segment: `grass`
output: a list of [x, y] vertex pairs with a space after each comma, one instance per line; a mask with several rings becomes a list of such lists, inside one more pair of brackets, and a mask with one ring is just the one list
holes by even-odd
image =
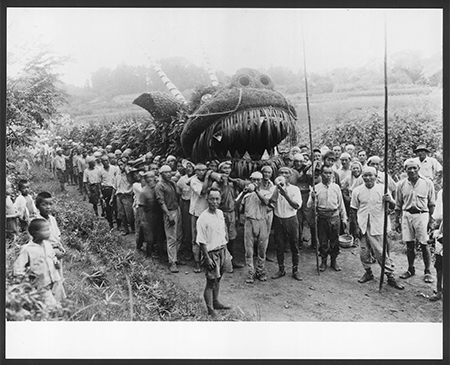
[[[122, 237], [110, 231], [106, 220], [96, 218], [90, 206], [76, 198], [58, 193], [58, 184], [45, 170], [32, 174], [31, 186], [35, 192], [50, 191], [54, 197], [54, 213], [62, 234], [62, 241], [67, 251], [63, 261], [64, 285], [68, 298], [59, 310], [49, 311], [39, 305], [39, 293], [33, 292], [26, 282], [19, 282], [11, 276], [12, 265], [20, 249], [14, 245], [7, 248], [6, 272], [8, 277], [7, 284], [7, 303], [7, 320], [25, 320], [112, 321], [209, 321], [201, 293], [189, 292], [179, 285], [166, 279], [158, 266], [135, 250], [128, 248]], [[252, 317], [237, 309], [218, 317], [217, 321], [252, 321]], [[25, 232], [18, 243], [24, 244], [27, 239]], [[37, 302], [32, 306], [28, 303], [33, 300]]]

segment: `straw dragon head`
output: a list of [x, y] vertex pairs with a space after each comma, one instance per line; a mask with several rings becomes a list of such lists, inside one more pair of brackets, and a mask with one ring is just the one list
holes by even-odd
[[274, 164], [275, 168], [281, 164], [281, 158], [274, 156], [275, 147], [288, 136], [295, 136], [295, 122], [297, 118], [295, 108], [282, 94], [276, 91], [270, 77], [254, 69], [244, 68], [237, 71], [227, 87], [216, 87], [210, 86], [200, 90], [194, 95], [189, 105], [185, 105], [180, 101], [168, 94], [165, 102], [166, 107], [163, 112], [158, 107], [162, 100], [155, 99], [154, 93], [142, 94], [133, 103], [142, 107], [151, 113], [154, 118], [165, 118], [179, 116], [181, 110], [185, 121], [180, 138], [181, 147], [185, 155], [195, 161], [214, 159], [229, 159], [233, 161], [233, 170], [245, 175], [265, 164]]

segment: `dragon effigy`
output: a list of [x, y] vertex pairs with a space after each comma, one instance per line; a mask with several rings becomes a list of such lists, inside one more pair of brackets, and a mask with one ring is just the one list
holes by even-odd
[[188, 103], [159, 67], [154, 67], [172, 94], [157, 92], [144, 93], [132, 102], [147, 110], [155, 120], [168, 123], [176, 119], [180, 127], [179, 143], [183, 156], [195, 162], [217, 159], [222, 160], [227, 159], [232, 161], [233, 174], [245, 177], [263, 165], [271, 165], [276, 171], [284, 162], [277, 152], [277, 146], [288, 136], [295, 139], [295, 124], [297, 117], [295, 108], [282, 94], [274, 90], [274, 85], [270, 77], [254, 69], [248, 68], [239, 69], [231, 79], [230, 83], [224, 86], [216, 83], [197, 89]]

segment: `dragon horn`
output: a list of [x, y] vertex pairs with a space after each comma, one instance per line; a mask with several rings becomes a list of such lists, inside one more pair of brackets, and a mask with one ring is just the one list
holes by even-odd
[[214, 86], [218, 86], [219, 84], [219, 82], [216, 75], [214, 70], [211, 66], [209, 60], [209, 59], [203, 46], [203, 44], [201, 44], [201, 46], [207, 69], [208, 74], [211, 81], [211, 84]]
[[155, 63], [153, 63], [153, 67], [159, 76], [162, 81], [169, 90], [174, 97], [185, 104], [187, 104], [186, 100], [178, 89], [170, 80], [161, 68], [160, 66]]

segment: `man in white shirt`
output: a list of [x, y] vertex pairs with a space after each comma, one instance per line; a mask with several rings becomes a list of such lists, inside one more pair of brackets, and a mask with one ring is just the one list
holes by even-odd
[[[374, 278], [371, 268], [372, 261], [371, 260], [372, 252], [380, 266], [382, 265], [383, 247], [384, 201], [388, 202], [392, 209], [396, 204], [390, 193], [384, 194], [384, 186], [380, 184], [376, 184], [376, 169], [372, 167], [365, 167], [362, 174], [364, 180], [364, 184], [357, 187], [352, 193], [350, 218], [355, 228], [355, 236], [360, 239], [360, 256], [361, 262], [366, 272], [357, 282], [362, 283], [375, 279]], [[386, 253], [384, 266], [389, 285], [401, 290], [405, 288], [403, 285], [397, 282], [394, 276], [394, 268], [388, 252]]]
[[351, 167], [350, 169], [351, 156], [346, 152], [345, 152], [341, 154], [339, 158], [341, 163], [341, 167], [336, 171], [339, 175], [339, 179], [342, 184], [343, 180], [351, 176]]
[[426, 178], [427, 178], [434, 182], [442, 173], [443, 169], [442, 165], [434, 158], [427, 155], [431, 151], [424, 145], [420, 145], [413, 151], [418, 156], [414, 160], [419, 163], [420, 170], [420, 174]]
[[199, 247], [196, 239], [197, 231], [197, 222], [199, 215], [209, 207], [206, 198], [206, 194], [209, 183], [209, 177], [206, 177], [206, 172], [207, 168], [206, 165], [199, 163], [194, 167], [195, 175], [190, 180], [189, 184], [191, 188], [191, 193], [189, 213], [191, 216], [192, 238], [192, 251], [194, 256], [195, 264], [194, 272], [197, 273], [201, 272], [200, 263], [200, 247]]
[[100, 170], [100, 187], [101, 197], [104, 201], [105, 205], [106, 220], [107, 219], [111, 229], [113, 228], [113, 210], [112, 203], [115, 192], [116, 179], [120, 174], [120, 169], [116, 166], [110, 165], [109, 159], [107, 155], [102, 155], [101, 160], [103, 166]]
[[205, 269], [206, 279], [206, 286], [204, 292], [204, 296], [209, 316], [216, 317], [215, 309], [231, 309], [231, 307], [220, 303], [219, 298], [220, 281], [224, 272], [226, 261], [230, 259], [227, 254], [226, 246], [228, 241], [228, 236], [224, 217], [222, 211], [218, 209], [221, 198], [221, 194], [219, 189], [213, 187], [208, 190], [207, 198], [208, 208], [201, 213], [197, 221], [197, 235], [196, 239], [200, 247], [203, 254], [203, 265]]
[[298, 272], [299, 254], [299, 232], [297, 214], [297, 210], [302, 206], [302, 201], [300, 189], [296, 186], [289, 183], [289, 179], [292, 173], [290, 168], [283, 166], [278, 171], [279, 175], [275, 181], [276, 187], [270, 200], [274, 207], [274, 236], [277, 249], [277, 260], [279, 267], [279, 271], [271, 277], [276, 280], [286, 275], [284, 260], [285, 244], [289, 243], [292, 255], [293, 271], [292, 277], [298, 281], [302, 280]]
[[65, 186], [65, 178], [66, 162], [66, 158], [64, 157], [62, 152], [63, 152], [62, 148], [57, 147], [56, 151], [56, 155], [54, 159], [54, 167], [56, 172], [56, 176], [60, 184], [61, 191], [64, 192], [66, 191]]
[[414, 265], [416, 253], [416, 241], [421, 245], [422, 257], [425, 267], [423, 280], [427, 283], [431, 283], [434, 281], [430, 271], [431, 261], [431, 253], [428, 244], [428, 229], [431, 228], [433, 221], [433, 214], [435, 206], [435, 192], [433, 183], [419, 174], [420, 169], [419, 164], [415, 159], [408, 159], [403, 163], [408, 176], [406, 179], [400, 181], [397, 188], [395, 212], [395, 228], [398, 233], [402, 233], [402, 239], [406, 244], [407, 250], [408, 270], [399, 277], [405, 279], [415, 275], [415, 269]]

